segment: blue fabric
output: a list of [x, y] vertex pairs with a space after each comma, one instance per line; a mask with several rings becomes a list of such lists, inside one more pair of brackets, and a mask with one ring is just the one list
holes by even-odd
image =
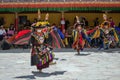
[[120, 32], [120, 28], [119, 27], [115, 27], [115, 31], [116, 29], [119, 33]]
[[117, 34], [120, 34], [120, 28], [119, 27], [115, 27], [115, 32], [116, 30]]
[[120, 28], [119, 27], [115, 27], [115, 29], [118, 35], [119, 41], [120, 44]]
[[63, 39], [65, 38], [64, 34], [59, 30], [61, 29], [59, 29], [55, 27], [54, 26], [54, 30], [56, 30], [60, 36], [62, 40]]
[[81, 32], [83, 38], [90, 43], [91, 43], [91, 38], [86, 35], [84, 34], [86, 33]]

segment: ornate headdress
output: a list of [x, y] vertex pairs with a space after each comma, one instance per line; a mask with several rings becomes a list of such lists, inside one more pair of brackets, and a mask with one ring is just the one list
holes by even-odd
[[45, 17], [45, 20], [42, 21], [41, 18], [41, 13], [39, 9], [38, 10], [38, 22], [32, 27], [35, 28], [45, 28], [45, 27], [50, 25], [49, 21], [48, 23], [49, 14], [47, 13]]
[[78, 16], [76, 16], [77, 23], [74, 25], [75, 30], [78, 26], [81, 26], [83, 29], [83, 25], [81, 24]]
[[105, 21], [101, 24], [101, 28], [104, 28], [104, 26], [108, 26], [109, 29], [110, 25], [110, 22], [109, 21]]
[[35, 26], [38, 27], [44, 27], [49, 26], [49, 22], [47, 21], [41, 21], [37, 22]]
[[106, 22], [107, 18], [107, 14], [103, 14], [103, 18]]
[[110, 23], [107, 19], [107, 16], [108, 15], [104, 14], [103, 15], [104, 22], [101, 24], [101, 28], [105, 28], [103, 27], [106, 26], [110, 27]]
[[107, 15], [105, 14], [103, 14], [103, 17], [107, 17]]

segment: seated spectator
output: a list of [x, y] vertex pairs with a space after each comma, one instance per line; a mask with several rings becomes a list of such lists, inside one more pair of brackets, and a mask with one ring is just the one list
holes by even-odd
[[99, 26], [99, 18], [97, 17], [94, 21], [94, 27]]
[[1, 25], [0, 28], [0, 40], [1, 42], [6, 34], [6, 32], [4, 28], [3, 29], [3, 25]]
[[110, 27], [114, 28], [115, 26], [115, 24], [111, 16], [109, 19], [110, 23]]
[[11, 24], [7, 32], [7, 36], [9, 37], [14, 35], [14, 33], [15, 29], [13, 24]]
[[68, 44], [69, 42], [68, 46], [71, 47], [72, 47], [73, 41], [72, 33], [73, 29], [73, 26], [71, 26], [66, 30], [68, 34], [66, 36], [68, 39]]

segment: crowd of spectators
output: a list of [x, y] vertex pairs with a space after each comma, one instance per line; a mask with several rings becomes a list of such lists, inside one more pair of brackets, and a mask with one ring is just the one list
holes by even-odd
[[[58, 30], [60, 32], [64, 35], [65, 38], [64, 39], [62, 38], [64, 43], [66, 47], [72, 47], [73, 40], [72, 36], [72, 32], [74, 29], [74, 25], [76, 22], [76, 18], [72, 19], [74, 20], [73, 25], [70, 25], [70, 21], [69, 20], [65, 20], [65, 30], [62, 31], [61, 29], [61, 25], [57, 25], [54, 23], [50, 26], [55, 26]], [[4, 25], [1, 25], [0, 28], [0, 40], [1, 42], [4, 38], [8, 38], [12, 36], [17, 33], [15, 29], [15, 25], [14, 24], [10, 24], [9, 28], [7, 29], [4, 28]], [[82, 17], [80, 17], [80, 23], [83, 27], [84, 29], [89, 30], [94, 28], [95, 27], [100, 25], [100, 22], [98, 17], [93, 20], [94, 26], [93, 24], [91, 28], [91, 24], [90, 26], [89, 23], [87, 19], [88, 18]], [[27, 21], [21, 24], [19, 24], [18, 28], [18, 32], [19, 31], [27, 29], [31, 29], [31, 26], [32, 24], [37, 22], [37, 19], [34, 19], [34, 21], [30, 22], [30, 20], [25, 20]], [[112, 18], [111, 16], [109, 19], [109, 20], [111, 27], [114, 27], [112, 28], [116, 27], [115, 23]], [[119, 27], [120, 29], [120, 22], [117, 27]]]

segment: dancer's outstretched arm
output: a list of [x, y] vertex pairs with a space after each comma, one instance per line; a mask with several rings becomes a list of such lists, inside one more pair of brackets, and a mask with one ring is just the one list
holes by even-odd
[[98, 25], [97, 27], [91, 30], [88, 30], [87, 33], [88, 35], [92, 33], [96, 30], [100, 28], [99, 27]]

